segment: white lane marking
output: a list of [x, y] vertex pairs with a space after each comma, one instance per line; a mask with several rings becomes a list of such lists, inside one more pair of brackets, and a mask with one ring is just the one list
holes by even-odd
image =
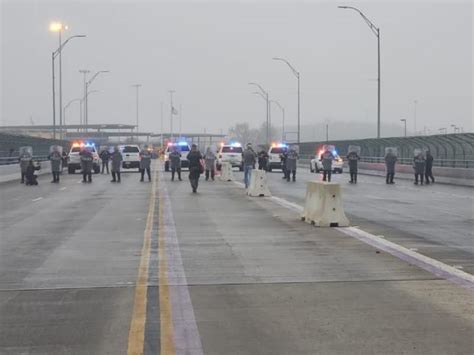
[[[355, 238], [367, 244], [384, 251], [402, 260], [419, 267], [437, 276], [445, 279], [469, 289], [474, 290], [474, 276], [459, 269], [436, 260], [415, 252], [416, 248], [409, 249], [378, 236], [369, 233], [355, 227], [338, 227], [337, 230], [345, 234]], [[294, 211], [300, 214], [304, 211], [303, 207], [279, 197], [273, 196], [268, 198], [281, 206]], [[243, 186], [243, 184], [233, 181], [239, 186]]]
[[43, 199], [43, 197], [39, 197], [34, 199], [31, 201], [35, 202]]
[[62, 191], [66, 190], [66, 187], [62, 187], [61, 186], [60, 191]]
[[163, 173], [160, 173], [160, 178], [158, 186], [163, 204], [163, 225], [165, 244], [164, 242], [167, 259], [168, 286], [171, 300], [172, 310], [172, 317], [176, 350], [176, 354], [188, 354], [199, 355], [203, 354], [201, 339], [195, 318], [194, 311], [188, 288], [188, 282], [185, 273], [181, 256], [172, 208], [170, 199]]

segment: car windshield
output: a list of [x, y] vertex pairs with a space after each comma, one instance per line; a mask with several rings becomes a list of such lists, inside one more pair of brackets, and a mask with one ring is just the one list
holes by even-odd
[[225, 146], [223, 147], [222, 148], [222, 153], [242, 153], [242, 147]]
[[80, 152], [81, 148], [80, 150], [80, 147], [74, 147], [71, 149], [71, 153], [76, 153]]
[[288, 150], [287, 149], [286, 147], [273, 147], [271, 150], [271, 154], [279, 154], [284, 153]]
[[123, 149], [123, 153], [139, 153], [139, 151], [138, 147], [132, 146], [125, 146]]

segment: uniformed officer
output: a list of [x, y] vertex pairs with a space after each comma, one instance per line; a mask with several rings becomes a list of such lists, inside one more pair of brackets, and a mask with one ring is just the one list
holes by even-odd
[[394, 184], [395, 168], [398, 159], [392, 148], [388, 148], [385, 156], [386, 172], [386, 183], [389, 184]]
[[422, 186], [424, 182], [425, 166], [425, 158], [422, 151], [417, 151], [415, 155], [413, 164], [415, 176], [415, 180], [414, 184], [418, 186], [418, 181], [420, 178], [420, 183]]
[[121, 181], [121, 167], [123, 159], [123, 158], [118, 146], [115, 146], [113, 152], [110, 157], [111, 163], [111, 170], [112, 178], [111, 182], [116, 182], [120, 183]]
[[181, 154], [176, 147], [172, 147], [169, 156], [170, 165], [171, 171], [171, 181], [174, 181], [175, 173], [177, 173], [179, 181], [182, 181], [181, 174]]
[[20, 147], [19, 150], [19, 161], [21, 172], [21, 183], [25, 183], [25, 177], [27, 168], [29, 165], [30, 161], [32, 161], [33, 156], [33, 152], [32, 147]]
[[81, 165], [82, 174], [83, 178], [82, 182], [85, 183], [87, 182], [90, 183], [92, 182], [92, 173], [93, 159], [93, 155], [91, 151], [88, 147], [84, 146], [79, 154], [80, 155]]
[[48, 157], [51, 163], [51, 169], [53, 177], [53, 179], [50, 183], [59, 183], [60, 179], [60, 174], [62, 166], [62, 147], [55, 145], [50, 147], [50, 153]]
[[289, 175], [293, 175], [292, 176], [293, 183], [296, 179], [296, 173], [297, 161], [299, 157], [295, 146], [291, 146], [287, 154], [286, 159], [286, 177], [287, 181], [290, 181], [291, 176]]
[[348, 164], [349, 165], [350, 181], [348, 182], [352, 183], [357, 184], [358, 164], [359, 159], [360, 161], [360, 157], [356, 149], [354, 148], [353, 150], [349, 149], [349, 152], [347, 156]]
[[143, 150], [141, 150], [139, 154], [140, 156], [140, 167], [141, 177], [140, 182], [144, 182], [144, 177], [145, 171], [146, 171], [148, 178], [149, 181], [151, 181], [151, 153], [147, 145], [145, 145]]
[[332, 153], [329, 149], [326, 149], [321, 156], [321, 158], [323, 169], [323, 181], [331, 182], [332, 167], [332, 163], [334, 159], [334, 157]]
[[430, 184], [430, 180], [431, 178], [431, 183], [434, 183], [435, 181], [432, 171], [433, 163], [434, 158], [433, 157], [430, 152], [430, 150], [429, 149], [426, 153], [425, 164], [425, 178], [426, 184]]

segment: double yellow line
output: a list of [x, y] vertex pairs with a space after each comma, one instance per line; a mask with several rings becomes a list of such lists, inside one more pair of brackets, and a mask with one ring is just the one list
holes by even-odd
[[[156, 170], [154, 170], [147, 217], [142, 250], [135, 291], [133, 311], [130, 326], [128, 340], [128, 355], [140, 355], [144, 353], [145, 332], [147, 313], [147, 301], [150, 252], [157, 194], [158, 175]], [[172, 311], [169, 293], [167, 270], [167, 261], [165, 249], [164, 216], [163, 195], [158, 191], [158, 220], [159, 226], [158, 230], [159, 266], [159, 297], [160, 319], [160, 341], [161, 349], [160, 353], [164, 355], [174, 355], [176, 352], [172, 320]]]

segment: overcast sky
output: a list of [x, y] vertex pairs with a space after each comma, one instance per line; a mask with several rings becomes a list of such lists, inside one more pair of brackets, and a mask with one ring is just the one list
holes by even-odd
[[[473, 125], [473, 47], [473, 6], [471, 1], [326, 1], [284, 2], [256, 1], [236, 2], [172, 1], [45, 1], [1, 0], [1, 125], [29, 124], [31, 117], [35, 124], [52, 124], [51, 79], [51, 53], [58, 45], [57, 34], [48, 31], [49, 23], [54, 20], [65, 22], [70, 28], [64, 35], [86, 34], [88, 38], [72, 40], [63, 51], [63, 104], [84, 94], [80, 69], [111, 70], [94, 81], [92, 88], [101, 91], [89, 97], [89, 123], [135, 123], [135, 89], [130, 86], [140, 82], [140, 127], [147, 131], [160, 132], [160, 103], [165, 103], [165, 130], [169, 130], [169, 89], [175, 90], [175, 108], [182, 107], [183, 131], [225, 132], [235, 122], [248, 122], [253, 126], [260, 125], [265, 118], [265, 105], [247, 82], [258, 82], [286, 108], [287, 124], [296, 123], [296, 79], [284, 63], [271, 60], [274, 56], [286, 57], [301, 73], [301, 119], [303, 125], [316, 125], [325, 121], [368, 124], [367, 137], [375, 136], [377, 47], [376, 37], [356, 12], [338, 9], [337, 5], [356, 5], [381, 29], [382, 47], [382, 136], [400, 135], [389, 127], [401, 127], [400, 118], [408, 118], [409, 130], [414, 131], [414, 101], [417, 101], [417, 130], [427, 127], [433, 131], [454, 124], [464, 127], [464, 131], [472, 131]], [[79, 123], [79, 106], [74, 102], [67, 111], [67, 123]], [[280, 112], [275, 108], [272, 115], [275, 124], [279, 123]]]

